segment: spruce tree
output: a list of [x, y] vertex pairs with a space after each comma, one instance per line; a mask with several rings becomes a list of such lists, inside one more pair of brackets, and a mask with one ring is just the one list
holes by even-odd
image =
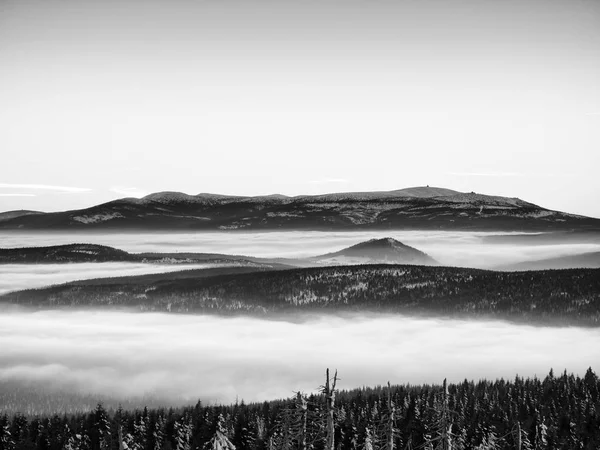
[[222, 415], [219, 415], [215, 432], [212, 438], [205, 446], [205, 450], [236, 450], [235, 446], [231, 442], [226, 435], [223, 425], [224, 420]]

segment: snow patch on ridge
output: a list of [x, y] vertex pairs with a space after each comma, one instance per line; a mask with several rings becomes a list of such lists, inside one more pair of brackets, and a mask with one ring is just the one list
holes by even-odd
[[466, 204], [471, 204], [495, 206], [529, 207], [536, 206], [532, 204], [524, 201], [518, 198], [513, 198], [472, 193], [466, 193], [460, 194], [439, 197], [435, 197], [435, 199], [446, 202]]
[[76, 216], [72, 217], [73, 220], [81, 223], [88, 224], [92, 224], [104, 222], [118, 218], [124, 218], [124, 216], [117, 212], [109, 213], [90, 215]]

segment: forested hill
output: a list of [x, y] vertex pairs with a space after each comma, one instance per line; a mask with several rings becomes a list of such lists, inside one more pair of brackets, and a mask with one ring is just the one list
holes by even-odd
[[106, 246], [93, 244], [68, 244], [62, 245], [39, 247], [11, 248], [0, 248], [0, 263], [45, 263], [50, 262], [54, 263], [83, 262], [106, 262], [110, 261], [127, 262], [138, 262], [142, 260], [137, 255], [133, 255], [125, 251]]
[[409, 264], [440, 265], [435, 260], [425, 253], [391, 238], [383, 238], [366, 241], [333, 253], [301, 259], [289, 258], [269, 258], [209, 253], [175, 252], [164, 253], [160, 252], [131, 253], [115, 248], [103, 245], [83, 243], [36, 247], [0, 248], [0, 264], [78, 263], [91, 262], [122, 262], [176, 264], [216, 263], [279, 268], [284, 267], [306, 267], [328, 265], [363, 264]]
[[388, 238], [372, 239], [335, 252], [322, 255], [312, 258], [317, 261], [332, 265], [345, 265], [350, 263], [375, 264], [383, 263], [392, 264], [440, 265], [438, 262], [425, 253], [413, 247], [411, 247], [393, 238], [387, 237]]
[[335, 404], [327, 403], [326, 392], [307, 395], [300, 393], [291, 398], [255, 404], [238, 403], [228, 406], [198, 404], [189, 407], [174, 409], [147, 409], [110, 411], [100, 403], [95, 409], [70, 415], [54, 414], [56, 410], [35, 418], [16, 413], [10, 396], [0, 398], [0, 448], [8, 450], [32, 449], [47, 450], [84, 449], [95, 450], [124, 448], [146, 450], [198, 449], [215, 450], [349, 449], [433, 449], [444, 440], [447, 448], [458, 450], [513, 450], [600, 449], [600, 381], [590, 367], [583, 377], [565, 374], [556, 376], [551, 372], [544, 378], [468, 382], [449, 385], [447, 391], [441, 386], [397, 386], [368, 388], [335, 392]]
[[76, 243], [62, 245], [39, 247], [9, 248], [0, 248], [0, 264], [8, 264], [73, 263], [96, 262], [125, 262], [171, 264], [220, 263], [255, 266], [273, 266], [272, 262], [264, 260], [260, 261], [256, 258], [242, 256], [207, 253], [181, 253], [177, 252], [165, 253], [131, 253], [111, 247], [102, 245], [82, 243]]
[[13, 292], [0, 297], [0, 302], [42, 308], [77, 307], [131, 307], [146, 311], [166, 311], [188, 313], [212, 312], [222, 314], [279, 314], [297, 311], [314, 312], [363, 311], [436, 314], [463, 317], [481, 316], [542, 323], [600, 326], [600, 269], [577, 269], [524, 272], [500, 272], [461, 268], [399, 265], [363, 265], [269, 271], [250, 273], [238, 272], [199, 277], [196, 272], [153, 275], [141, 282], [135, 277], [82, 281], [36, 290]]

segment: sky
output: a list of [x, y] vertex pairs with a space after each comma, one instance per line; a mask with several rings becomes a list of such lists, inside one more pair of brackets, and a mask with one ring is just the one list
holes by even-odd
[[1, 0], [0, 5], [0, 211], [22, 209], [49, 211], [82, 208], [121, 197], [140, 196], [156, 191], [207, 192], [242, 195], [281, 193], [291, 195], [349, 191], [387, 190], [426, 185], [520, 198], [556, 210], [600, 217], [600, 3], [596, 0], [396, 0], [278, 0], [174, 0], [170, 1], [136, 0]]

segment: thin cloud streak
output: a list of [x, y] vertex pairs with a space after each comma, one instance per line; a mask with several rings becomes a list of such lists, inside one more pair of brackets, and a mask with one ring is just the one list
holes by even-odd
[[78, 193], [89, 192], [93, 190], [89, 188], [72, 187], [64, 186], [47, 185], [39, 184], [20, 184], [4, 183], [0, 183], [0, 189], [26, 189], [37, 190], [54, 191], [70, 193]]
[[35, 194], [21, 193], [0, 193], [0, 197], [36, 197], [36, 195]]

